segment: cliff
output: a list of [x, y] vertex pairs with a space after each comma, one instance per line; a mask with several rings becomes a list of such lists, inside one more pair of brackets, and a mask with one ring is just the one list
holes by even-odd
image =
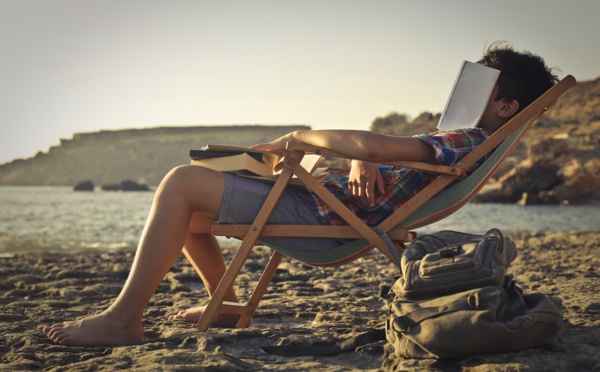
[[[502, 165], [486, 188], [474, 200], [483, 202], [499, 202], [528, 204], [587, 203], [600, 201], [600, 90], [600, 77], [594, 80], [579, 82], [562, 96], [528, 131], [519, 144]], [[428, 132], [434, 130], [441, 115], [425, 112], [411, 121], [406, 120], [406, 116], [393, 113], [383, 118], [377, 118], [373, 123], [372, 129], [394, 135], [409, 135]]]
[[[70, 139], [62, 139], [60, 145], [29, 159], [23, 159], [0, 165], [0, 185], [74, 185], [80, 181], [91, 180], [97, 185], [112, 184], [128, 179], [153, 186], [157, 185], [166, 172], [174, 166], [189, 162], [188, 151], [210, 143], [244, 146], [273, 139], [295, 129], [309, 129], [307, 126], [256, 126], [225, 126], [167, 127], [133, 130], [103, 131], [95, 133], [77, 133]], [[596, 202], [600, 200], [600, 128], [600, 78], [589, 81], [579, 82], [562, 96], [557, 102], [529, 131], [495, 175], [489, 187], [475, 199], [484, 202], [563, 203]], [[405, 115], [390, 114], [387, 118], [376, 118], [372, 129], [395, 135], [412, 135], [434, 130], [440, 115], [425, 112], [409, 122]]]
[[303, 125], [281, 125], [275, 126], [245, 125], [235, 126], [210, 126], [166, 127], [104, 131], [89, 133], [75, 133], [72, 139], [61, 139], [60, 145], [51, 147], [48, 152], [40, 152], [32, 158], [16, 160], [0, 165], [0, 185], [66, 185], [71, 186], [83, 180], [91, 180], [97, 185], [116, 183], [126, 179], [155, 186], [170, 169], [177, 165], [189, 163], [188, 150], [200, 148], [207, 144], [224, 144], [236, 146], [246, 146], [274, 139], [293, 130], [311, 128]]
[[488, 202], [517, 202], [523, 204], [587, 203], [600, 201], [600, 118], [600, 78], [590, 81], [579, 82], [562, 96], [530, 130], [525, 136], [521, 144], [496, 175], [498, 186], [480, 194], [476, 200]]

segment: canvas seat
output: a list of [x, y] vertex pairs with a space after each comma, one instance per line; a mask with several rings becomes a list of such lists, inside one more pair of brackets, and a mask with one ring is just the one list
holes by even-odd
[[[240, 314], [236, 327], [246, 324], [256, 309], [284, 254], [285, 255], [312, 265], [323, 266], [339, 265], [359, 257], [373, 248], [380, 250], [390, 261], [399, 267], [401, 254], [405, 242], [409, 242], [415, 235], [412, 230], [443, 219], [463, 206], [482, 188], [532, 124], [541, 116], [558, 97], [575, 84], [575, 79], [569, 75], [524, 109], [453, 166], [446, 166], [415, 162], [388, 162], [387, 164], [435, 172], [440, 175], [378, 226], [374, 227], [367, 226], [306, 171], [298, 164], [303, 155], [310, 152], [330, 156], [341, 156], [330, 150], [304, 145], [294, 145], [289, 147], [293, 154], [286, 158], [283, 170], [253, 223], [249, 225], [215, 224], [213, 233], [218, 236], [238, 237], [242, 241], [197, 325], [199, 331], [206, 331], [217, 313], [222, 314]], [[323, 252], [315, 253], [297, 252], [281, 247], [270, 245], [274, 252], [252, 294], [246, 303], [234, 303], [222, 301], [226, 293], [233, 284], [251, 250], [262, 236], [315, 237], [331, 237], [351, 239], [345, 244]], [[294, 174], [307, 187], [335, 210], [347, 222], [348, 226], [267, 225], [266, 220]], [[467, 171], [491, 151], [491, 155], [475, 170], [466, 177]]]

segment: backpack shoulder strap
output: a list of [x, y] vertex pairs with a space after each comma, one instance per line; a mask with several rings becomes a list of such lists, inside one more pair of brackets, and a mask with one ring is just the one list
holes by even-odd
[[358, 347], [386, 339], [384, 329], [374, 329], [350, 338], [339, 344], [333, 345], [289, 345], [267, 346], [263, 347], [263, 350], [268, 353], [280, 356], [289, 357], [311, 356], [318, 355], [330, 355], [354, 350]]

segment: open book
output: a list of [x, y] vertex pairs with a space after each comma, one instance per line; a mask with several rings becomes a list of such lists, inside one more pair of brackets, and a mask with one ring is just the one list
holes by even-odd
[[436, 128], [448, 131], [465, 128], [473, 128], [478, 125], [488, 103], [499, 75], [500, 71], [480, 64], [467, 61], [463, 61], [459, 72], [444, 110]]
[[[190, 156], [192, 159], [191, 164], [202, 166], [222, 172], [227, 172], [253, 178], [270, 179], [274, 180], [280, 172], [274, 170], [275, 165], [281, 161], [282, 157], [271, 152], [259, 151], [241, 147], [213, 145], [208, 145], [200, 150], [190, 150]], [[306, 154], [299, 164], [315, 176], [326, 173], [326, 168], [318, 168], [324, 159], [322, 156], [314, 154]]]

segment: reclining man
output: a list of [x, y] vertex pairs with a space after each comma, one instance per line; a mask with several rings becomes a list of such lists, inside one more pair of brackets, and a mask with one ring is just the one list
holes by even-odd
[[[216, 223], [251, 223], [270, 190], [271, 185], [200, 167], [188, 165], [177, 167], [167, 174], [158, 188], [127, 280], [115, 301], [103, 312], [85, 318], [44, 327], [43, 332], [56, 344], [78, 346], [102, 346], [132, 344], [143, 340], [142, 317], [149, 300], [166, 274], [177, 259], [182, 250], [201, 278], [210, 294], [214, 292], [226, 269], [221, 250], [211, 228]], [[260, 150], [285, 151], [286, 142], [296, 142], [329, 148], [351, 158], [368, 158], [378, 162], [403, 160], [432, 162], [449, 165], [454, 163], [487, 138], [517, 113], [555, 84], [557, 79], [541, 58], [528, 52], [518, 52], [505, 43], [495, 43], [489, 47], [478, 63], [500, 70], [500, 76], [478, 127], [411, 137], [391, 136], [372, 132], [347, 130], [295, 131], [268, 143], [252, 146]], [[432, 177], [427, 173], [353, 160], [350, 175], [329, 180], [325, 186], [359, 217], [370, 225], [378, 224], [413, 195], [427, 185]], [[336, 213], [310, 193], [291, 187], [284, 194], [268, 222], [275, 224], [313, 224], [334, 225], [345, 224]], [[272, 238], [261, 239], [296, 250], [322, 251], [338, 246], [341, 242], [335, 239], [295, 238]], [[196, 307], [178, 313], [169, 318], [197, 323], [205, 307]], [[233, 326], [237, 320], [237, 315], [218, 314], [213, 322], [222, 326]], [[235, 291], [231, 288], [224, 300], [237, 301]]]

